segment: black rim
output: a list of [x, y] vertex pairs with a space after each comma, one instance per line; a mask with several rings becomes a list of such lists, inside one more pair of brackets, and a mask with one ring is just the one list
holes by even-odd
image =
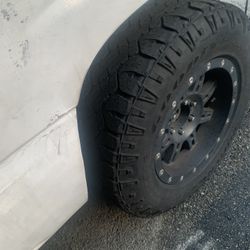
[[212, 60], [201, 66], [199, 70], [188, 79], [187, 84], [182, 93], [172, 101], [172, 111], [168, 113], [162, 128], [159, 133], [159, 138], [157, 144], [157, 150], [155, 154], [155, 166], [156, 172], [161, 181], [169, 185], [176, 185], [187, 181], [204, 168], [207, 166], [203, 163], [208, 161], [214, 157], [216, 151], [224, 140], [226, 135], [227, 129], [230, 125], [234, 113], [237, 105], [240, 86], [239, 69], [232, 59], [219, 57]]

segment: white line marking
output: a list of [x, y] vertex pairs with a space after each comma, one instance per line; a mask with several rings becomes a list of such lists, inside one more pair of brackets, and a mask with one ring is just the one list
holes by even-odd
[[176, 249], [177, 250], [185, 250], [192, 245], [196, 243], [201, 239], [202, 239], [204, 235], [205, 235], [203, 231], [199, 230], [195, 233], [195, 234], [190, 237], [189, 238], [188, 240], [183, 243], [178, 245]]
[[206, 242], [202, 249], [203, 250], [207, 250], [216, 249], [214, 248], [215, 244], [214, 241], [211, 240], [211, 241]]

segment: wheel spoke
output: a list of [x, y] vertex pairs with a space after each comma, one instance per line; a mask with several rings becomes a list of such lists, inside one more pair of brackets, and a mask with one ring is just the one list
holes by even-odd
[[173, 148], [172, 153], [169, 159], [169, 163], [174, 162], [180, 153], [181, 152], [182, 144], [178, 143], [175, 143]]
[[204, 108], [204, 111], [200, 119], [200, 124], [202, 124], [210, 121], [212, 118], [214, 111], [213, 109], [209, 108]]
[[171, 139], [170, 141], [169, 135], [167, 135], [163, 138], [162, 143], [162, 149], [161, 150], [163, 154], [168, 148], [169, 148], [171, 144]]
[[212, 81], [207, 81], [209, 82], [206, 82], [203, 86], [201, 93], [202, 95], [204, 105], [205, 104], [210, 100], [214, 93], [216, 88], [216, 82]]
[[194, 88], [196, 92], [200, 92], [202, 90], [204, 83], [205, 76], [204, 75], [202, 76], [196, 81], [195, 86]]
[[188, 149], [191, 150], [193, 146], [197, 143], [197, 135], [195, 131], [187, 138], [186, 142], [188, 146]]

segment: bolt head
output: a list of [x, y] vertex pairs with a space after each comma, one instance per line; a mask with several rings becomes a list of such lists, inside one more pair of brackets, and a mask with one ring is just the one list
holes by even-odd
[[184, 176], [181, 176], [180, 178], [180, 182], [182, 182], [184, 180]]
[[193, 171], [193, 173], [196, 173], [197, 172], [197, 168], [194, 168]]
[[231, 67], [230, 71], [231, 75], [234, 71], [234, 67]]
[[221, 63], [222, 68], [225, 64], [225, 62], [224, 58], [221, 62]]
[[194, 77], [190, 77], [189, 80], [189, 86], [191, 86], [194, 82]]
[[233, 106], [235, 104], [236, 100], [234, 98], [232, 101]]
[[237, 87], [238, 83], [237, 81], [234, 81], [233, 86], [236, 87]]
[[176, 108], [177, 104], [177, 102], [175, 101], [173, 101], [172, 106], [174, 108]]
[[217, 142], [218, 144], [221, 140], [220, 136], [218, 139], [217, 137]]
[[169, 177], [168, 182], [169, 183], [173, 182], [172, 181], [172, 177]]
[[162, 169], [159, 171], [159, 175], [162, 176], [164, 173], [164, 169]]
[[161, 156], [161, 153], [157, 153], [155, 157], [156, 160], [159, 160]]
[[208, 160], [210, 156], [209, 155], [208, 153], [205, 158], [207, 160]]
[[230, 120], [229, 117], [226, 121], [226, 124], [229, 124]]
[[189, 105], [190, 101], [188, 100], [187, 99], [184, 103], [186, 106]]
[[207, 65], [207, 70], [210, 70], [211, 69], [211, 65], [210, 61]]

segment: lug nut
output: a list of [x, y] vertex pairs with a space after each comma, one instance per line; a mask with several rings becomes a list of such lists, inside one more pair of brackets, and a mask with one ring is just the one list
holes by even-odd
[[190, 104], [194, 107], [198, 106], [197, 105], [197, 102], [193, 102]]
[[184, 135], [185, 131], [181, 129], [177, 132], [181, 135]]
[[173, 134], [177, 133], [176, 132], [176, 130], [174, 129], [170, 129], [170, 133]]
[[189, 115], [189, 121], [191, 122], [195, 120], [195, 118], [192, 114], [190, 117]]

